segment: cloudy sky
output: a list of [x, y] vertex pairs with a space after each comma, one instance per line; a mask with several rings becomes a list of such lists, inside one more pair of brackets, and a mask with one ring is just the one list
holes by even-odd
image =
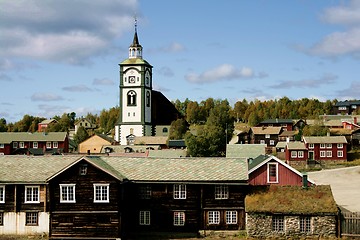
[[245, 98], [249, 101], [256, 99], [262, 100], [277, 99], [285, 96], [291, 99], [316, 98], [321, 101], [332, 100], [360, 99], [360, 1], [306, 0], [283, 1], [253, 0], [228, 0], [220, 1], [198, 0], [151, 0], [47, 0], [0, 0], [0, 117], [12, 122], [18, 121], [26, 114], [48, 118], [65, 113], [75, 112], [78, 118], [90, 112], [95, 114], [119, 104], [119, 63], [128, 57], [128, 48], [132, 41], [134, 33], [134, 15], [138, 21], [138, 34], [140, 43], [143, 47], [143, 58], [153, 65], [153, 77], [154, 89], [160, 91], [171, 100], [186, 99], [201, 101], [210, 97], [217, 99], [228, 99], [232, 104]]

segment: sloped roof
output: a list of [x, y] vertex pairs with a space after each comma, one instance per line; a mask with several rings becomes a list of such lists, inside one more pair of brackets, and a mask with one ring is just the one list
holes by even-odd
[[297, 131], [284, 131], [278, 136], [281, 137], [289, 137], [293, 136], [297, 134]]
[[278, 143], [277, 141], [276, 148], [285, 148], [287, 144], [287, 142], [283, 141], [279, 141]]
[[63, 141], [65, 140], [67, 136], [67, 132], [50, 132], [44, 133], [36, 132], [32, 133], [24, 132], [1, 132], [0, 135], [0, 143], [8, 144], [15, 141], [18, 142], [32, 142], [37, 141], [41, 142], [52, 141]]
[[151, 66], [147, 61], [141, 58], [129, 58], [127, 59], [126, 59], [119, 64], [124, 65], [132, 65], [141, 64], [139, 65], [145, 64]]
[[46, 119], [39, 123], [40, 124], [49, 124], [53, 122], [57, 122], [57, 120], [55, 119]]
[[320, 185], [316, 186], [312, 186], [307, 188], [303, 188], [300, 186], [273, 186], [263, 189], [259, 189], [245, 198], [245, 206], [247, 212], [262, 213], [271, 213], [294, 214], [323, 215], [321, 214], [333, 215], [337, 215], [337, 206], [332, 194], [330, 186], [326, 185]]
[[280, 134], [280, 133], [282, 129], [281, 127], [252, 127], [251, 130], [252, 130], [254, 134], [258, 135], [273, 134]]
[[307, 149], [304, 143], [305, 142], [296, 141], [294, 142], [288, 142], [287, 144], [287, 148], [290, 150], [294, 149], [295, 151], [295, 149], [298, 150], [305, 150]]
[[335, 104], [336, 107], [340, 106], [344, 106], [359, 105], [360, 107], [360, 100], [355, 100], [357, 101], [340, 101]]
[[136, 136], [135, 139], [135, 144], [137, 145], [139, 144], [144, 145], [148, 144], [153, 145], [161, 145], [161, 144], [165, 145], [167, 142], [168, 137], [166, 136]]
[[347, 143], [345, 136], [304, 136], [303, 138], [305, 143], [332, 143]]
[[265, 149], [267, 145], [265, 144], [227, 144], [226, 149], [226, 157], [229, 158], [254, 158], [262, 154], [265, 154]]
[[291, 119], [281, 119], [275, 118], [277, 119], [268, 119], [261, 122], [259, 123], [262, 124], [293, 124], [293, 120]]
[[171, 122], [178, 119], [182, 117], [178, 110], [175, 108], [174, 104], [165, 97], [161, 92], [153, 90], [152, 93], [152, 121], [154, 125], [169, 125], [170, 127]]
[[35, 156], [13, 155], [7, 155], [3, 156], [0, 156], [0, 183], [45, 183], [47, 179], [80, 158], [79, 156], [64, 156], [60, 155], [54, 156]]

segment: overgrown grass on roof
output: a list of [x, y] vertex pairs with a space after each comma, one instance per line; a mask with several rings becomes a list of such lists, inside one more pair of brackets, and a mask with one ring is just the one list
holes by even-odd
[[246, 211], [249, 212], [274, 213], [301, 214], [337, 214], [337, 206], [333, 197], [330, 186], [326, 185], [320, 185], [311, 187], [305, 189], [298, 186], [271, 186], [265, 189], [259, 189], [246, 197], [245, 201]]

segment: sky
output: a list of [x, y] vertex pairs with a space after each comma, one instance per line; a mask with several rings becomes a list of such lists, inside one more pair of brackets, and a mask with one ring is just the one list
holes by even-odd
[[119, 105], [119, 63], [128, 58], [128, 49], [134, 37], [134, 19], [136, 18], [139, 41], [143, 48], [143, 58], [153, 66], [153, 89], [161, 92], [171, 101], [187, 99], [200, 102], [208, 98], [227, 99], [232, 106], [236, 101], [275, 100], [284, 97], [294, 100], [305, 98], [342, 101], [360, 98], [360, 1], [308, 0], [279, 1], [271, 0], [171, 0], [75, 0], [0, 0], [0, 118], [5, 118], [8, 123], [21, 120], [25, 114], [48, 118], [65, 113], [75, 112], [78, 118], [89, 113], [95, 114]]

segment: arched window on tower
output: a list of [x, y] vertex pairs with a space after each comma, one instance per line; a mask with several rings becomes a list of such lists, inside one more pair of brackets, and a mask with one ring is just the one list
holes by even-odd
[[136, 92], [132, 90], [128, 92], [127, 95], [127, 106], [136, 106]]
[[146, 93], [146, 107], [150, 107], [150, 93], [148, 90]]

